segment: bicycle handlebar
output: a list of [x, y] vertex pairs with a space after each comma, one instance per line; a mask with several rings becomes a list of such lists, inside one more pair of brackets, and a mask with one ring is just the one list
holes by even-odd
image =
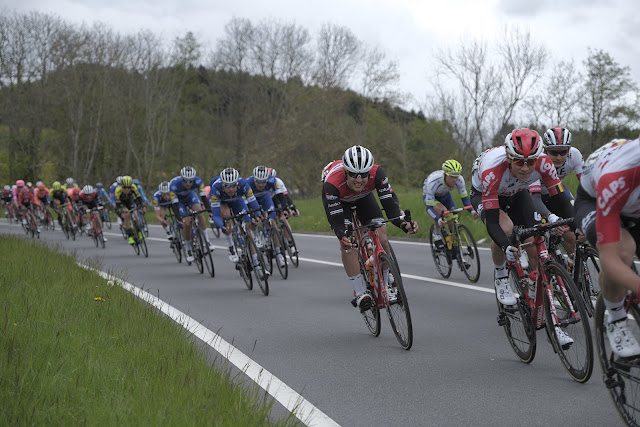
[[570, 218], [562, 219], [552, 223], [538, 224], [532, 227], [528, 228], [524, 228], [520, 226], [515, 226], [512, 235], [514, 238], [520, 241], [524, 240], [529, 237], [537, 236], [541, 236], [551, 229], [562, 226], [568, 225], [574, 222], [574, 218], [572, 217]]

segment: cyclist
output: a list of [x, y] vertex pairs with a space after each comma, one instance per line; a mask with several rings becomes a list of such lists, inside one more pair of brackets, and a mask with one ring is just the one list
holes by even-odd
[[[441, 230], [448, 222], [440, 216], [446, 211], [450, 211], [457, 208], [450, 193], [455, 187], [462, 199], [465, 209], [470, 210], [475, 220], [479, 216], [471, 204], [466, 188], [465, 182], [462, 176], [462, 165], [457, 161], [453, 159], [448, 159], [442, 165], [442, 169], [433, 172], [424, 180], [423, 189], [423, 203], [425, 204], [427, 212], [437, 224], [434, 228], [434, 236], [436, 247], [443, 248]], [[452, 230], [452, 221], [449, 221], [449, 226]], [[454, 251], [458, 249], [454, 247]], [[458, 255], [454, 252], [454, 256]]]
[[[504, 145], [487, 150], [474, 162], [472, 177], [471, 202], [485, 224], [491, 240], [491, 251], [495, 269], [495, 286], [497, 298], [504, 306], [516, 305], [516, 299], [509, 284], [506, 261], [515, 262], [519, 250], [511, 244], [507, 236], [511, 234], [514, 224], [530, 227], [540, 222], [541, 216], [536, 210], [533, 199], [528, 190], [529, 186], [541, 180], [548, 189], [552, 200], [562, 204], [570, 205], [569, 201], [562, 193], [563, 188], [550, 158], [543, 153], [543, 144], [539, 135], [536, 131], [524, 128], [513, 131], [506, 136]], [[531, 268], [535, 270], [538, 264], [536, 248], [528, 251]], [[569, 344], [573, 340], [560, 328], [556, 326], [556, 332], [561, 342]]]
[[12, 191], [14, 211], [15, 211], [17, 216], [19, 212], [18, 197], [19, 192], [21, 192], [23, 187], [25, 186], [25, 181], [21, 179], [17, 179], [15, 185], [12, 186]]
[[[222, 217], [227, 217], [231, 216], [231, 211], [235, 214], [240, 214], [247, 211], [247, 203], [251, 210], [259, 210], [260, 206], [251, 188], [244, 179], [240, 177], [239, 172], [233, 168], [226, 168], [220, 173], [219, 177], [215, 177], [210, 184], [210, 196], [212, 216], [213, 221], [222, 231], [226, 236], [228, 244], [229, 261], [236, 263], [239, 261], [239, 254], [235, 253], [231, 227], [224, 224]], [[251, 218], [248, 214], [243, 217], [247, 230], [250, 230]], [[259, 268], [258, 263], [257, 254], [252, 254], [254, 264]]]
[[81, 215], [79, 216], [80, 213], [78, 204], [80, 199], [79, 200], [79, 195], [81, 191], [80, 187], [74, 186], [67, 190], [69, 197], [70, 204], [69, 205], [69, 209], [71, 213], [73, 227], [78, 227], [82, 233], [82, 228], [83, 224]]
[[[354, 145], [345, 151], [341, 160], [333, 162], [325, 178], [322, 191], [322, 198], [328, 220], [340, 244], [342, 262], [350, 284], [356, 293], [352, 304], [362, 312], [371, 308], [372, 296], [366, 288], [361, 275], [357, 251], [353, 251], [354, 244], [346, 234], [345, 224], [351, 223], [351, 207], [355, 205], [359, 218], [363, 224], [382, 219], [383, 215], [373, 193], [375, 189], [389, 219], [402, 215], [397, 195], [393, 191], [382, 167], [374, 163], [374, 158], [369, 150], [359, 145]], [[414, 220], [410, 223], [396, 218], [391, 222], [409, 235], [418, 232], [418, 225]], [[379, 237], [385, 251], [391, 254], [387, 236], [386, 226], [378, 228]], [[389, 297], [393, 298], [395, 294], [390, 290]]]
[[[63, 212], [59, 208], [60, 205], [68, 204], [70, 208], [70, 201], [68, 193], [64, 189], [59, 181], [53, 182], [50, 194], [50, 197], [54, 206], [54, 209], [58, 216], [58, 222], [61, 228], [62, 226], [62, 218]], [[72, 227], [75, 227], [75, 223], [72, 223]]]
[[[34, 196], [32, 192], [27, 186], [22, 186], [18, 194], [17, 199], [18, 207], [18, 211], [22, 219], [22, 224], [25, 225], [27, 224], [26, 213], [27, 209], [30, 209], [34, 201]], [[40, 228], [38, 226], [37, 230], [38, 234], [40, 232]]]
[[144, 192], [144, 190], [140, 182], [137, 178], [134, 178], [133, 181], [134, 185], [136, 185], [141, 196], [144, 202], [145, 206], [149, 205], [150, 203], [149, 199], [146, 196]]
[[[154, 194], [152, 203], [154, 208], [154, 212], [157, 219], [161, 224], [165, 231], [167, 238], [171, 241], [173, 237], [164, 216], [164, 212], [167, 207], [173, 207], [172, 199], [169, 182], [165, 181], [160, 183], [158, 189]], [[177, 219], [178, 218], [179, 211], [174, 209], [174, 213]]]
[[[121, 185], [122, 175], [118, 175], [116, 179], [111, 185], [109, 191], [109, 195], [112, 207], [116, 209], [115, 193], [116, 188], [120, 185]], [[121, 227], [122, 227], [122, 219], [119, 212], [116, 210], [117, 220], [117, 224]]]
[[[101, 204], [99, 200], [97, 191], [90, 185], [85, 185], [79, 194], [78, 206], [80, 210], [82, 217], [82, 221], [86, 226], [86, 230], [88, 234], [91, 232], [92, 228], [90, 220], [85, 220], [85, 215], [89, 210], [93, 209], [97, 209]], [[98, 226], [101, 230], [102, 227], [102, 220], [100, 215], [97, 215]], [[106, 243], [107, 238], [103, 235], [103, 239]]]
[[121, 184], [116, 187], [114, 196], [117, 210], [122, 217], [124, 229], [128, 237], [128, 242], [131, 246], [135, 243], [132, 226], [131, 227], [130, 214], [137, 215], [135, 208], [135, 204], [141, 204], [142, 200], [140, 195], [130, 176], [122, 176], [121, 180]]
[[7, 185], [5, 185], [1, 193], [0, 197], [4, 206], [5, 210], [5, 217], [9, 218], [11, 213], [13, 212], [13, 206], [12, 208], [13, 199], [13, 195], [11, 190], [11, 186]]
[[[270, 168], [268, 170], [270, 175], [274, 177], [276, 181], [275, 189], [271, 190], [271, 195], [275, 206], [279, 209], [288, 209], [291, 215], [295, 216], [299, 216], [299, 211], [294, 204], [282, 179], [276, 176], [276, 169]], [[283, 211], [282, 217], [283, 221], [288, 223], [287, 218]]]
[[[201, 202], [208, 211], [210, 208], [209, 203], [205, 196], [203, 180], [196, 175], [196, 170], [190, 166], [185, 166], [180, 170], [180, 174], [170, 181], [170, 188], [172, 199], [172, 204], [178, 205], [174, 212], [178, 211], [176, 217], [179, 221], [184, 222], [182, 231], [185, 242], [185, 247], [187, 251], [187, 262], [193, 262], [194, 258], [192, 250], [191, 216], [186, 216], [188, 213], [188, 209], [195, 211], [202, 210]], [[214, 250], [214, 246], [210, 241], [207, 231], [207, 224], [203, 212], [198, 215], [198, 221], [200, 228], [203, 232], [210, 252]]]
[[[50, 200], [49, 194], [50, 194], [49, 190], [41, 181], [34, 190], [34, 203], [40, 211], [40, 217], [43, 221], [45, 218], [45, 213], [49, 210]], [[51, 223], [47, 225], [51, 225]]]
[[62, 185], [62, 189], [63, 187], [65, 191], [69, 191], [68, 190], [78, 186], [75, 181], [74, 179], [75, 178], [69, 177], [65, 180], [65, 184]]
[[640, 344], [632, 332], [627, 320], [627, 314], [624, 308], [624, 301], [628, 292], [640, 292], [638, 275], [631, 268], [634, 254], [640, 254], [640, 138], [632, 141], [622, 140], [614, 140], [597, 150], [587, 159], [576, 195], [576, 224], [586, 236], [589, 242], [595, 245], [598, 251], [601, 268], [599, 278], [602, 295], [608, 314], [607, 335], [612, 349], [619, 357], [630, 357], [640, 355]]
[[[276, 183], [276, 178], [272, 176], [266, 166], [260, 165], [253, 168], [253, 175], [246, 180], [247, 184], [250, 186], [257, 201], [261, 208], [266, 212], [269, 217], [269, 223], [271, 227], [276, 227], [276, 214], [274, 202], [270, 192], [277, 192]], [[277, 239], [274, 250], [276, 255], [276, 259], [280, 267], [285, 267], [285, 259], [281, 252], [281, 243]], [[260, 246], [265, 245], [262, 241], [264, 236], [257, 236], [260, 242]]]
[[98, 202], [102, 205], [104, 206], [105, 204], [110, 202], [110, 197], [106, 190], [105, 191], [104, 186], [102, 182], [97, 182], [95, 188]]

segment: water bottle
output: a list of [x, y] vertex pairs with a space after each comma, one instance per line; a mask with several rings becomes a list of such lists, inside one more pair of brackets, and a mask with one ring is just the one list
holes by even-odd
[[441, 233], [444, 235], [446, 244], [448, 250], [452, 250], [452, 244], [453, 244], [451, 235], [448, 230], [446, 226], [441, 229]]
[[529, 266], [529, 262], [528, 255], [526, 251], [522, 250], [521, 252], [520, 250], [520, 263], [523, 269], [527, 269]]

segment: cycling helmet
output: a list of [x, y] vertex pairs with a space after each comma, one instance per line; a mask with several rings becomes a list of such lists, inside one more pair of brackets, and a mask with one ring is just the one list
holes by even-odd
[[43, 183], [41, 183], [36, 187], [41, 191], [45, 191], [46, 187]]
[[61, 183], [58, 181], [54, 181], [52, 185], [52, 190], [55, 191], [60, 191], [62, 188]]
[[571, 140], [572, 136], [570, 131], [568, 129], [561, 127], [552, 127], [554, 128], [547, 129], [543, 136], [543, 143], [545, 148], [558, 146], [563, 147], [567, 147], [571, 146]]
[[277, 173], [276, 175], [276, 171], [275, 169], [271, 169], [270, 174], [275, 177], [276, 177]]
[[261, 165], [257, 166], [253, 169], [253, 176], [255, 181], [266, 181], [269, 177], [269, 172], [266, 166]]
[[232, 186], [236, 184], [240, 178], [239, 173], [236, 169], [232, 168], [226, 168], [220, 173], [220, 177], [222, 184], [228, 186]]
[[35, 185], [38, 189], [43, 183], [42, 181], [37, 181]]
[[72, 177], [68, 177], [70, 178], [67, 178], [65, 182], [69, 186], [73, 185], [75, 181], [74, 180]]
[[19, 188], [24, 186], [25, 184], [26, 183], [22, 180], [17, 180], [16, 182], [16, 186], [19, 187]]
[[26, 185], [28, 188], [32, 188], [33, 187], [33, 183], [29, 181], [29, 182], [26, 183]]
[[80, 191], [80, 188], [79, 187], [75, 187], [72, 189], [72, 193], [75, 195], [79, 195]]
[[133, 179], [133, 183], [136, 185], [139, 185], [139, 181], [136, 177], [136, 179]]
[[124, 187], [130, 187], [133, 185], [133, 181], [131, 177], [129, 176], [123, 176], [121, 180], [121, 185]]
[[122, 184], [122, 180], [123, 176], [118, 176], [116, 179], [116, 183], [119, 185], [121, 185]]
[[359, 145], [356, 145], [346, 150], [342, 158], [345, 170], [349, 172], [358, 173], [365, 173], [370, 171], [373, 166], [374, 162], [373, 156], [369, 150]]
[[170, 191], [170, 186], [169, 182], [165, 181], [160, 183], [158, 189], [162, 194], [169, 193]]
[[84, 186], [82, 190], [86, 196], [87, 195], [93, 193], [94, 189], [92, 186], [87, 184], [87, 185]]
[[5, 185], [4, 188], [4, 190], [9, 191], [11, 190], [11, 187], [9, 185]]
[[103, 183], [99, 182], [97, 183], [96, 184], [96, 188], [100, 189], [103, 188]]
[[196, 176], [196, 172], [194, 168], [190, 166], [186, 166], [181, 169], [180, 174], [180, 175], [182, 179], [188, 181], [192, 181], [194, 180]]
[[457, 176], [456, 177], [460, 175], [462, 171], [462, 165], [457, 161], [453, 159], [450, 159], [445, 161], [442, 165], [442, 169], [443, 169], [446, 175], [455, 176]]
[[522, 129], [514, 130], [505, 137], [505, 144], [506, 152], [509, 157], [519, 159], [538, 158], [542, 152], [543, 148], [543, 144], [540, 139], [540, 135], [534, 130], [524, 128]]

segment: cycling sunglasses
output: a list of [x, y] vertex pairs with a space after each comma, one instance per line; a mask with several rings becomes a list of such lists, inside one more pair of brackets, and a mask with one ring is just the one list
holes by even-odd
[[185, 183], [192, 183], [195, 181], [192, 179], [184, 179], [183, 177], [182, 181]]
[[354, 179], [358, 178], [359, 177], [363, 179], [367, 179], [369, 178], [369, 174], [368, 172], [364, 173], [352, 172], [347, 172], [348, 176]]
[[236, 183], [224, 184], [223, 183], [223, 187], [226, 188], [232, 188], [237, 186], [238, 184], [238, 182], [234, 182]]
[[511, 162], [517, 165], [518, 166], [522, 166], [526, 163], [529, 166], [534, 166], [537, 162], [538, 158], [530, 158], [528, 159], [511, 159]]
[[559, 156], [559, 155], [563, 156], [569, 153], [569, 149], [546, 149], [545, 151], [547, 155], [554, 156]]
[[254, 182], [257, 184], [265, 184], [269, 181], [267, 180], [262, 180], [254, 179]]

